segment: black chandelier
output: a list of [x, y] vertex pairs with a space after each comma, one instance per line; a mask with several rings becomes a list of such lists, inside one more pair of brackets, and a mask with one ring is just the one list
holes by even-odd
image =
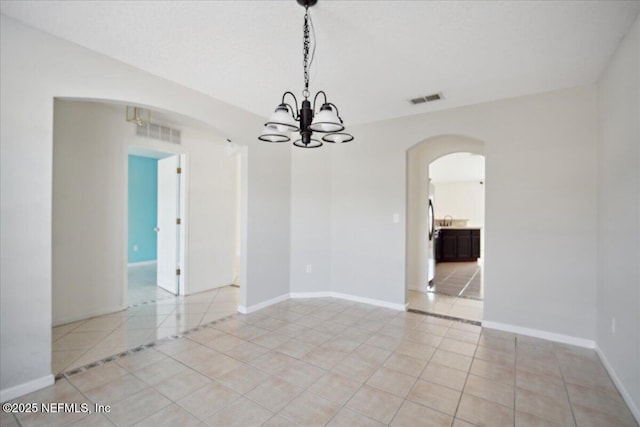
[[[293, 142], [295, 146], [305, 148], [316, 148], [322, 146], [322, 141], [332, 143], [344, 143], [354, 140], [353, 136], [344, 132], [345, 127], [335, 104], [328, 102], [325, 92], [321, 90], [316, 93], [313, 100], [313, 107], [309, 99], [309, 68], [313, 59], [315, 48], [315, 36], [314, 39], [310, 62], [309, 57], [311, 42], [309, 28], [314, 29], [309, 13], [309, 8], [317, 3], [317, 0], [297, 0], [297, 3], [305, 8], [303, 31], [303, 64], [305, 88], [302, 92], [303, 97], [302, 108], [298, 110], [298, 101], [294, 94], [288, 91], [283, 94], [281, 103], [277, 107], [275, 111], [266, 124], [262, 133], [259, 137], [260, 140], [275, 143], [290, 142], [289, 132], [299, 132], [301, 137]], [[321, 94], [324, 102], [316, 115], [316, 102]], [[294, 99], [295, 110], [286, 100], [287, 95]], [[321, 140], [313, 137], [313, 132], [324, 133]]]

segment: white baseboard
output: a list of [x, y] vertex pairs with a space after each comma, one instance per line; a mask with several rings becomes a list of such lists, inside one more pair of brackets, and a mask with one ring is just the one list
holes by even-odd
[[289, 299], [289, 294], [284, 294], [274, 298], [248, 307], [244, 306], [239, 306], [237, 311], [243, 314], [248, 314], [267, 307]]
[[75, 316], [65, 317], [53, 321], [53, 327], [54, 327], [66, 324], [99, 316], [113, 313], [121, 311], [127, 309], [127, 305], [120, 305], [122, 306], [111, 307], [99, 310], [94, 311], [80, 315]]
[[358, 302], [391, 309], [401, 311], [406, 311], [408, 304], [398, 304], [385, 301], [356, 296], [342, 293], [331, 292], [331, 296], [337, 298], [343, 299], [351, 301]]
[[332, 297], [332, 296], [331, 292], [325, 291], [327, 292], [298, 292], [290, 293], [290, 298], [295, 299], [315, 298], [319, 298]]
[[292, 299], [311, 298], [319, 298], [330, 297], [368, 304], [376, 306], [388, 308], [400, 311], [406, 311], [408, 304], [399, 304], [391, 303], [386, 301], [378, 300], [346, 294], [328, 291], [326, 292], [311, 292], [291, 293], [290, 296]]
[[521, 327], [513, 325], [497, 322], [483, 320], [481, 323], [483, 328], [493, 329], [529, 336], [572, 345], [586, 348], [595, 349], [596, 345], [595, 341], [582, 338], [565, 335], [536, 329]]
[[157, 264], [157, 260], [151, 260], [149, 261], [145, 261], [130, 263], [127, 264], [128, 267], [133, 267], [150, 265]]
[[615, 385], [618, 390], [638, 423], [640, 425], [640, 409], [634, 401], [628, 392], [622, 381], [621, 381], [612, 365], [609, 361], [602, 349], [596, 344], [595, 349], [609, 375], [613, 381]]
[[51, 374], [22, 384], [5, 389], [0, 390], [0, 402], [4, 403], [19, 397], [38, 390], [51, 385], [55, 383], [55, 377]]

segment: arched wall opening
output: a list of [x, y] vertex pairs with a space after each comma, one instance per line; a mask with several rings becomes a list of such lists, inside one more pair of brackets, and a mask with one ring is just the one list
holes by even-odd
[[406, 220], [406, 265], [405, 302], [408, 302], [408, 290], [415, 290], [425, 291], [429, 281], [429, 248], [428, 229], [428, 206], [430, 194], [429, 181], [429, 164], [442, 157], [454, 153], [465, 152], [485, 156], [485, 143], [477, 139], [461, 135], [439, 135], [419, 142], [407, 150], [407, 197]]

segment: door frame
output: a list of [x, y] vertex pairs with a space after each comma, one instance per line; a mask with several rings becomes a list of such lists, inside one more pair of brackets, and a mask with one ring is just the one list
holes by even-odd
[[178, 295], [187, 295], [189, 291], [188, 269], [189, 241], [188, 201], [189, 187], [189, 155], [182, 147], [171, 143], [149, 140], [139, 137], [130, 137], [125, 139], [125, 144], [127, 148], [124, 153], [125, 174], [124, 187], [124, 209], [123, 216], [125, 224], [124, 229], [124, 242], [125, 248], [124, 253], [123, 289], [123, 305], [128, 306], [128, 241], [128, 185], [129, 181], [128, 166], [128, 155], [135, 155], [154, 158], [163, 158], [175, 155], [180, 155], [181, 178], [180, 183], [180, 209], [181, 226], [179, 240], [179, 263], [181, 271], [179, 278]]

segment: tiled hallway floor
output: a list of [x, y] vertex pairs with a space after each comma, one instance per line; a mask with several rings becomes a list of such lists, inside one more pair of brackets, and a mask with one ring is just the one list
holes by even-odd
[[479, 322], [482, 320], [484, 304], [482, 300], [483, 292], [482, 265], [475, 262], [449, 262], [436, 264], [436, 275], [433, 281], [434, 287], [427, 292], [408, 290], [407, 295], [409, 309], [435, 314]]
[[156, 301], [174, 297], [174, 295], [157, 286], [157, 274], [156, 276], [157, 265], [155, 263], [146, 265], [128, 266], [128, 282], [127, 305], [133, 305], [151, 301]]
[[55, 385], [20, 398], [15, 402], [64, 402], [109, 405], [110, 413], [16, 414], [2, 414], [1, 425], [149, 426], [336, 426], [535, 426], [638, 426], [594, 351], [487, 329], [465, 323], [329, 298], [286, 301], [249, 315], [235, 315], [205, 326], [181, 338], [160, 342], [153, 347], [101, 364], [91, 369], [59, 379]]
[[237, 312], [239, 288], [227, 286], [185, 297], [177, 297], [167, 293], [156, 302], [130, 306], [127, 310], [59, 326], [53, 328], [52, 337], [53, 342], [52, 363], [52, 372], [56, 374], [77, 368], [92, 362], [159, 339], [165, 338]]

